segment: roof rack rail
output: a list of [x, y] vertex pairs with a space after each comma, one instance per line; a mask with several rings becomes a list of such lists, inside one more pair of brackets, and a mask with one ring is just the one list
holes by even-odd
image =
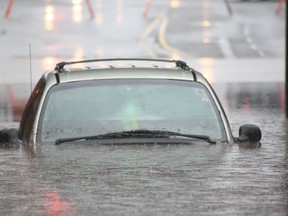
[[179, 60], [173, 60], [155, 59], [137, 58], [109, 58], [105, 59], [95, 59], [85, 60], [66, 62], [61, 62], [57, 64], [56, 65], [55, 70], [58, 72], [60, 72], [64, 70], [64, 66], [67, 65], [82, 63], [98, 62], [109, 61], [147, 61], [162, 62], [175, 63], [176, 65], [176, 67], [178, 67], [184, 70], [190, 70], [191, 72], [195, 72], [195, 70], [189, 67], [186, 63], [186, 62]]

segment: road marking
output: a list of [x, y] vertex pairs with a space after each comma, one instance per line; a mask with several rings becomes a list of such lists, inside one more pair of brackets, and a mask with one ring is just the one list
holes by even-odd
[[161, 17], [157, 17], [151, 21], [148, 25], [144, 32], [141, 36], [140, 39], [140, 43], [146, 51], [151, 57], [156, 58], [157, 56], [155, 49], [147, 42], [147, 39], [155, 28], [156, 28], [159, 23], [160, 23]]
[[140, 38], [140, 42], [149, 54], [149, 55], [153, 57], [157, 57], [156, 50], [150, 45], [149, 45], [147, 41], [153, 30], [155, 30], [158, 26], [158, 34], [157, 38], [160, 46], [164, 51], [168, 52], [171, 57], [176, 58], [180, 58], [181, 56], [185, 56], [185, 54], [177, 49], [168, 44], [165, 37], [168, 24], [169, 20], [166, 16], [159, 16], [152, 20], [143, 33]]
[[168, 43], [165, 38], [167, 28], [169, 21], [169, 19], [165, 16], [163, 16], [161, 22], [158, 35], [158, 39], [159, 43], [163, 49], [164, 49], [174, 56], [178, 56], [179, 57], [184, 56], [184, 53], [181, 51], [175, 48], [168, 44]]
[[235, 58], [234, 52], [232, 51], [231, 46], [229, 42], [226, 37], [223, 37], [219, 39], [218, 42], [222, 52], [225, 58]]
[[142, 41], [146, 40], [146, 38], [150, 35], [154, 28], [156, 28], [159, 23], [161, 19], [161, 17], [157, 17], [153, 19], [149, 24], [142, 35], [141, 34], [140, 41]]
[[264, 51], [259, 48], [253, 40], [250, 34], [250, 30], [248, 25], [247, 23], [244, 27], [243, 33], [246, 41], [249, 45], [251, 49], [258, 53], [259, 56], [264, 57], [266, 56], [264, 55], [266, 55]]
[[[160, 28], [158, 30], [158, 42], [161, 48], [165, 51], [173, 58], [186, 58], [184, 57], [188, 55], [186, 53], [172, 46], [167, 42], [166, 37], [167, 28], [169, 23], [169, 20], [167, 16], [159, 16], [152, 20], [141, 36], [140, 38], [140, 42], [145, 49], [149, 54], [149, 55], [153, 57], [157, 57], [157, 52], [152, 46], [148, 44], [147, 39], [156, 28]], [[231, 45], [227, 38], [223, 37], [218, 39], [218, 43], [225, 58], [235, 58], [235, 55], [231, 47]], [[250, 30], [248, 25], [246, 25], [243, 31], [246, 42], [250, 47], [253, 50], [258, 53], [259, 56], [263, 57], [265, 56], [265, 52], [258, 47], [253, 41], [250, 35]]]

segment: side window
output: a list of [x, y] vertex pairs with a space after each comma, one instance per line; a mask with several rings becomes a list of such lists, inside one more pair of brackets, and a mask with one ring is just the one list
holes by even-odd
[[46, 83], [44, 78], [41, 78], [36, 85], [27, 103], [23, 113], [19, 129], [19, 138], [25, 142], [28, 142], [31, 134], [32, 129], [39, 103], [41, 99]]

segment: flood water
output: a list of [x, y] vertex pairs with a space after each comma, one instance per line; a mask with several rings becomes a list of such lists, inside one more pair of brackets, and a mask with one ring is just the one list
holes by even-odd
[[[263, 135], [261, 147], [257, 147], [221, 144], [213, 145], [202, 143], [190, 145], [130, 145], [112, 146], [72, 143], [58, 145], [38, 145], [31, 147], [22, 147], [0, 148], [0, 200], [0, 215], [262, 215], [288, 215], [288, 176], [287, 121], [285, 117], [283, 99], [284, 83], [229, 83], [227, 84], [215, 84], [214, 86], [229, 118], [234, 135], [237, 136], [239, 126], [246, 123], [257, 124], [261, 128]], [[2, 119], [1, 127], [12, 126], [17, 126], [17, 123], [7, 122]]]

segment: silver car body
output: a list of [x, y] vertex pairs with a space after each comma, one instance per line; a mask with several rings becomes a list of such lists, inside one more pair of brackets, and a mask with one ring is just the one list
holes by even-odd
[[134, 64], [129, 66], [117, 66], [106, 65], [105, 67], [87, 68], [71, 68], [66, 69], [60, 68], [47, 72], [42, 76], [41, 80], [44, 80], [46, 84], [44, 89], [35, 114], [34, 122], [28, 136], [26, 138], [21, 135], [21, 129], [23, 132], [23, 126], [20, 125], [20, 137], [24, 142], [31, 143], [36, 143], [36, 137], [39, 125], [38, 125], [45, 98], [50, 88], [55, 85], [60, 85], [63, 83], [87, 81], [88, 80], [115, 79], [129, 79], [133, 78], [138, 79], [155, 79], [178, 80], [197, 82], [202, 83], [207, 88], [213, 99], [217, 108], [223, 123], [228, 143], [233, 143], [234, 141], [228, 121], [222, 106], [211, 86], [202, 74], [188, 67], [173, 67], [159, 66], [155, 67], [152, 63], [151, 66], [139, 66]]

